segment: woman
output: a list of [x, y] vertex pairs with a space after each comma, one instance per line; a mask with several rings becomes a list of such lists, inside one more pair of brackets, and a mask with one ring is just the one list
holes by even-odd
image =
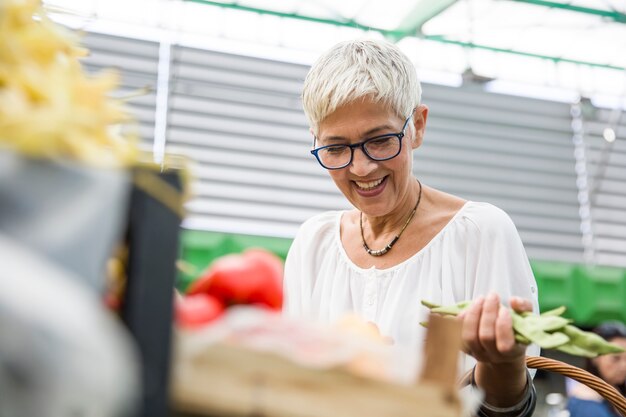
[[521, 311], [538, 311], [534, 278], [517, 231], [507, 214], [492, 205], [468, 201], [432, 188], [416, 179], [413, 174], [413, 153], [422, 145], [429, 108], [420, 103], [421, 88], [413, 65], [396, 46], [385, 42], [358, 40], [338, 44], [320, 57], [308, 73], [303, 90], [303, 105], [313, 137], [313, 154], [355, 209], [323, 213], [304, 222], [292, 245], [285, 266], [285, 314], [332, 322], [349, 313], [355, 313], [376, 324], [383, 334], [398, 343], [420, 349], [425, 332], [418, 323], [423, 320], [427, 310], [419, 304], [422, 299], [446, 305], [469, 299], [475, 300], [463, 318], [463, 338], [466, 352], [474, 357], [465, 359], [465, 369], [474, 369], [474, 382], [486, 392], [482, 412], [487, 415], [530, 415], [534, 406], [534, 390], [525, 366], [525, 348], [515, 343], [509, 310], [500, 307], [500, 300]]
[[[576, 382], [569, 393], [567, 408], [570, 413], [570, 417], [619, 417], [620, 415], [606, 400], [593, 390], [582, 384]], [[586, 370], [602, 379], [617, 389], [622, 395], [626, 396], [626, 353], [610, 354], [587, 360]], [[606, 322], [597, 327], [593, 331], [610, 342], [626, 348], [626, 326], [619, 322]]]

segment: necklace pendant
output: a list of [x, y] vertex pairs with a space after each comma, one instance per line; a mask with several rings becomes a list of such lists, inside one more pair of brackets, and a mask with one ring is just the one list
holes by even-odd
[[378, 250], [373, 250], [371, 249], [365, 245], [364, 246], [364, 247], [367, 253], [372, 256], [381, 256], [387, 253], [391, 247], [392, 246], [387, 246], [382, 249]]

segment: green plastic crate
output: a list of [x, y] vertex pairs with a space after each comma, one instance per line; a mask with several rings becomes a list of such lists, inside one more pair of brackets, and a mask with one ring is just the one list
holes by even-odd
[[180, 259], [197, 271], [197, 273], [190, 273], [180, 272], [177, 281], [177, 289], [183, 291], [197, 278], [197, 274], [207, 268], [215, 259], [228, 254], [241, 253], [246, 249], [254, 247], [267, 249], [283, 259], [285, 259], [291, 243], [291, 239], [245, 235], [189, 230], [182, 230], [181, 237]]
[[579, 266], [576, 270], [576, 280], [578, 289], [576, 293], [575, 305], [577, 321], [584, 325], [592, 326], [606, 320], [620, 320], [626, 322], [626, 271], [620, 268], [599, 266]]
[[[573, 319], [576, 325], [590, 328], [605, 320], [620, 320], [626, 322], [626, 269], [598, 266], [594, 267], [570, 263], [531, 260], [531, 265], [538, 285], [540, 309], [544, 311], [561, 306], [567, 306], [565, 316]], [[180, 258], [199, 272], [203, 270], [215, 259], [226, 254], [239, 253], [249, 247], [259, 247], [267, 249], [284, 259], [291, 245], [292, 239], [201, 231], [183, 230], [181, 234], [181, 243]], [[176, 286], [183, 291], [196, 278], [198, 274], [187, 274], [180, 272]]]
[[539, 302], [541, 311], [545, 311], [562, 306], [566, 306], [568, 311], [563, 315], [570, 318], [577, 319], [575, 315], [576, 311], [575, 304], [577, 289], [577, 284], [574, 278], [575, 265], [563, 263], [559, 263], [543, 261], [532, 261], [531, 265], [537, 282], [539, 294]]

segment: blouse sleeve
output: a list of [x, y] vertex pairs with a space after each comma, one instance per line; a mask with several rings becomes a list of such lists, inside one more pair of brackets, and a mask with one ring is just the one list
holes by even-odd
[[476, 250], [476, 274], [472, 294], [472, 298], [495, 291], [499, 294], [503, 302], [507, 304], [511, 295], [526, 298], [532, 302], [534, 312], [539, 313], [536, 282], [527, 256], [520, 237], [515, 226], [509, 216], [503, 211], [491, 205], [488, 215], [490, 220], [481, 222], [477, 226], [479, 235]]
[[[474, 262], [474, 279], [467, 282], [468, 287], [466, 288], [469, 298], [474, 299], [480, 296], [484, 296], [493, 291], [498, 293], [503, 303], [508, 305], [510, 297], [515, 296], [527, 299], [532, 302], [534, 313], [539, 313], [537, 286], [529, 261], [518, 232], [510, 217], [503, 210], [491, 205], [486, 205], [485, 210], [471, 220], [474, 224], [476, 232], [473, 242]], [[527, 355], [536, 356], [541, 352], [537, 345], [530, 345], [527, 350]]]
[[290, 316], [298, 316], [302, 315], [303, 306], [302, 303], [308, 298], [303, 295], [303, 283], [300, 277], [300, 273], [302, 262], [302, 227], [292, 243], [285, 261], [283, 283], [284, 300], [283, 307], [283, 314]]

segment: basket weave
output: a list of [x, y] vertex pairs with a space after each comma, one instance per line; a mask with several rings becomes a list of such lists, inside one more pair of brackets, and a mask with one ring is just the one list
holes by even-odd
[[[613, 405], [614, 408], [620, 413], [622, 417], [626, 417], [626, 398], [619, 393], [615, 388], [600, 378], [584, 370], [557, 360], [544, 357], [530, 356], [526, 356], [526, 364], [528, 368], [540, 369], [546, 371], [555, 372], [575, 380], [593, 389]], [[471, 371], [464, 375], [461, 381], [461, 387], [469, 384]]]
[[626, 398], [619, 393], [615, 388], [600, 378], [584, 370], [557, 360], [543, 357], [535, 357], [527, 356], [526, 363], [529, 368], [541, 369], [547, 371], [556, 372], [582, 383], [596, 391], [612, 404], [615, 409], [624, 417], [626, 417]]

